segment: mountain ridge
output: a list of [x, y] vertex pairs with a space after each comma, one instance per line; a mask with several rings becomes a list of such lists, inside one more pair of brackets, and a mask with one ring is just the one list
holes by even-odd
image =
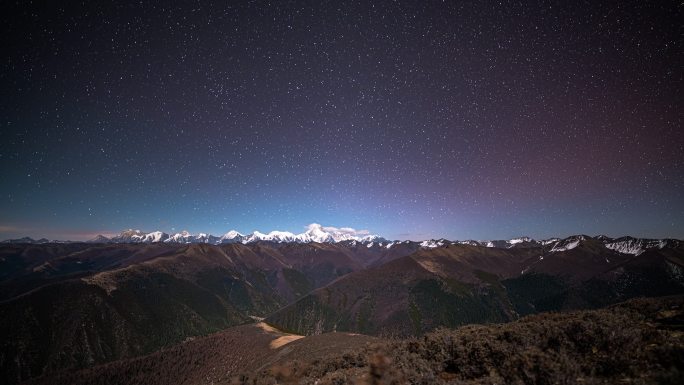
[[672, 238], [652, 238], [624, 236], [614, 238], [603, 235], [591, 236], [579, 234], [563, 238], [555, 237], [539, 240], [526, 236], [518, 237], [507, 240], [451, 240], [444, 238], [419, 241], [403, 240], [390, 240], [375, 234], [352, 235], [347, 232], [326, 231], [327, 228], [317, 224], [311, 224], [306, 232], [296, 234], [291, 232], [275, 230], [265, 233], [256, 230], [249, 234], [243, 234], [235, 230], [231, 230], [220, 236], [204, 233], [193, 234], [187, 231], [171, 234], [160, 231], [145, 232], [140, 230], [128, 229], [113, 237], [107, 237], [100, 234], [85, 242], [50, 240], [43, 238], [37, 240], [27, 237], [16, 239], [8, 239], [0, 242], [6, 244], [84, 243], [168, 243], [189, 244], [200, 243], [217, 245], [234, 243], [249, 244], [261, 242], [280, 243], [348, 243], [352, 245], [358, 243], [368, 247], [379, 246], [389, 249], [401, 244], [417, 245], [421, 248], [428, 249], [460, 244], [493, 248], [504, 248], [550, 246], [550, 252], [566, 251], [577, 247], [580, 242], [593, 239], [602, 242], [607, 248], [623, 254], [639, 255], [650, 249], [656, 248], [661, 249], [681, 246], [684, 241]]

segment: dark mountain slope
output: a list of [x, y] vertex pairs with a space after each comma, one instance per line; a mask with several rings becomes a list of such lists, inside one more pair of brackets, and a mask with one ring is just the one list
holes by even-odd
[[261, 243], [246, 245], [170, 244], [157, 243], [153, 244], [127, 244], [3, 245], [0, 249], [0, 268], [3, 273], [0, 309], [0, 382], [10, 383], [62, 368], [82, 368], [117, 359], [145, 354], [182, 341], [188, 337], [207, 334], [232, 326], [252, 321], [252, 317], [264, 317], [312, 290], [362, 266], [349, 256], [351, 252], [342, 245], [328, 244], [277, 244]]
[[367, 343], [379, 341], [374, 337], [336, 333], [304, 338], [287, 334], [271, 328], [262, 323], [239, 326], [206, 336], [196, 338], [164, 350], [140, 357], [122, 360], [74, 372], [70, 371], [62, 371], [27, 382], [33, 384], [125, 384], [129, 385], [136, 384], [144, 385], [157, 384], [203, 384], [207, 383], [228, 384], [241, 372], [259, 372], [274, 365], [281, 365], [296, 360], [311, 360], [334, 356], [344, 351], [362, 349]]
[[4, 383], [9, 383], [61, 368], [79, 368], [120, 358], [149, 353], [164, 346], [180, 342], [189, 336], [206, 334], [234, 325], [251, 321], [250, 315], [265, 315], [283, 305], [265, 282], [261, 285], [254, 278], [243, 275], [234, 267], [217, 263], [208, 263], [199, 258], [181, 254], [175, 258], [168, 257], [122, 268], [98, 273], [84, 278], [69, 279], [38, 288], [0, 305], [0, 327], [2, 349], [0, 356]]
[[[530, 253], [527, 249], [509, 250], [461, 245], [452, 245], [445, 247], [419, 251], [408, 257], [396, 259], [384, 265], [353, 273], [342, 278], [269, 316], [268, 322], [286, 330], [303, 334], [314, 334], [330, 331], [350, 331], [368, 334], [404, 334], [419, 333], [440, 325], [453, 326], [471, 322], [505, 321], [513, 318], [511, 306], [501, 294], [503, 290], [496, 274], [509, 275], [519, 271], [522, 261], [529, 258]], [[491, 269], [494, 274], [481, 269]]]
[[651, 249], [637, 256], [619, 253], [592, 239], [578, 241], [566, 250], [552, 250], [542, 247], [517, 247], [504, 249], [465, 245], [451, 245], [430, 249], [422, 249], [411, 255], [368, 270], [353, 273], [343, 277], [269, 316], [266, 321], [280, 328], [302, 334], [314, 334], [336, 330], [372, 334], [420, 334], [439, 326], [454, 327], [468, 323], [499, 322], [514, 320], [521, 315], [543, 311], [600, 307], [638, 296], [651, 296], [684, 293], [684, 277], [681, 273], [683, 251], [679, 248]]

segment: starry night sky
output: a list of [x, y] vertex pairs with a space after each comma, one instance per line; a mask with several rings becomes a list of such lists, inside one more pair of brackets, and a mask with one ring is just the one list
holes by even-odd
[[2, 2], [1, 39], [4, 53], [0, 81], [0, 238], [28, 236], [84, 240], [97, 233], [114, 233], [126, 228], [214, 233], [283, 230], [301, 232], [308, 223], [361, 228], [394, 239], [491, 239], [527, 235], [539, 238], [580, 233], [684, 238], [684, 170], [682, 4], [674, 1], [533, 1], [513, 2], [404, 1], [336, 1], [130, 2]]

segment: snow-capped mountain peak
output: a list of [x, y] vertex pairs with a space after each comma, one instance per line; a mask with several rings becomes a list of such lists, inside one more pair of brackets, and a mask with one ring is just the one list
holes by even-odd
[[435, 240], [431, 239], [433, 240], [426, 240], [420, 243], [421, 248], [435, 248], [440, 247], [444, 245], [444, 240]]
[[185, 231], [171, 235], [167, 240], [166, 238], [165, 242], [172, 243], [190, 243], [193, 239], [192, 235], [187, 231], [183, 230]]
[[377, 242], [381, 243], [388, 242], [386, 239], [377, 235], [366, 235], [357, 240], [362, 243]]
[[149, 243], [162, 242], [169, 238], [169, 235], [163, 232], [159, 231], [156, 231], [142, 235], [141, 242], [145, 243]]
[[547, 245], [555, 243], [559, 241], [561, 239], [557, 238], [550, 238], [548, 239], [547, 239], [540, 241], [541, 245]]
[[221, 238], [224, 239], [234, 239], [239, 237], [243, 237], [244, 235], [235, 230], [231, 230], [223, 235]]
[[368, 231], [358, 231], [351, 228], [347, 228], [325, 227], [319, 224], [313, 223], [308, 226], [305, 232], [298, 234], [285, 231], [272, 231], [267, 234], [257, 231], [255, 231], [251, 234], [244, 237], [241, 243], [249, 243], [261, 241], [281, 243], [287, 242], [306, 243], [312, 242], [323, 243], [335, 243], [345, 241], [356, 241], [364, 243], [386, 241], [382, 238], [376, 235], [368, 235]]
[[235, 230], [231, 230], [219, 238], [219, 243], [241, 243], [245, 238], [245, 236]]
[[251, 243], [261, 241], [275, 242], [277, 243], [292, 242], [296, 241], [294, 233], [283, 231], [272, 231], [267, 234], [258, 231], [254, 231], [253, 233], [248, 235], [243, 239], [242, 243]]
[[128, 229], [123, 231], [118, 235], [111, 238], [110, 241], [120, 243], [130, 242], [134, 243], [141, 242], [142, 237], [146, 234], [139, 230]]
[[276, 230], [265, 233], [256, 230], [249, 234], [245, 235], [235, 230], [231, 230], [219, 237], [205, 233], [192, 234], [186, 230], [170, 235], [161, 231], [155, 231], [147, 233], [139, 230], [128, 229], [123, 231], [118, 235], [111, 238], [99, 236], [87, 242], [93, 243], [154, 243], [158, 242], [175, 243], [209, 243], [213, 244], [266, 242], [283, 243], [308, 243], [312, 242], [321, 243], [336, 243], [346, 241], [360, 242], [365, 245], [373, 242], [384, 245], [389, 244], [387, 240], [377, 235], [372, 235], [366, 230], [357, 230], [347, 227], [340, 228], [334, 227], [326, 227], [316, 223], [309, 224], [305, 232], [298, 234], [287, 231]]
[[508, 241], [509, 245], [513, 245], [525, 242], [534, 242], [534, 240], [532, 238], [524, 236], [524, 237], [515, 238]]
[[308, 229], [305, 233], [297, 235], [298, 239], [304, 242], [332, 243], [337, 241], [333, 236], [333, 235], [323, 230], [322, 226], [314, 223], [308, 226]]
[[566, 251], [571, 250], [577, 247], [584, 241], [590, 238], [584, 235], [574, 235], [567, 238], [559, 240], [554, 243], [552, 247], [549, 251], [554, 252]]
[[478, 241], [480, 242], [469, 240], [471, 241], [461, 241], [457, 242], [463, 244], [466, 242], [470, 245], [474, 245], [483, 246], [491, 248], [512, 248], [518, 245], [529, 244], [538, 244], [539, 242], [530, 237], [526, 236], [521, 236], [523, 237], [519, 237], [507, 240], [500, 240]]
[[567, 240], [562, 240], [557, 242], [554, 245], [550, 250], [550, 252], [555, 252], [566, 251], [571, 250], [575, 248], [580, 244], [581, 240], [579, 239], [565, 239]]

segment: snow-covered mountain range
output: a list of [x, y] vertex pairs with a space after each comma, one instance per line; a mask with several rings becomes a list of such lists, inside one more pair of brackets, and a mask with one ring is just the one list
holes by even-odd
[[159, 242], [172, 243], [205, 243], [214, 244], [241, 243], [245, 244], [258, 242], [291, 243], [334, 243], [346, 241], [354, 241], [366, 244], [373, 242], [386, 242], [388, 241], [376, 235], [372, 235], [349, 228], [324, 227], [318, 224], [311, 224], [305, 232], [298, 234], [285, 231], [273, 231], [266, 233], [255, 231], [250, 234], [242, 234], [235, 230], [230, 231], [221, 236], [216, 236], [204, 233], [192, 234], [186, 231], [173, 234], [156, 231], [148, 233], [138, 230], [126, 230], [116, 236], [110, 238], [100, 235], [87, 242], [98, 243], [155, 243]]
[[432, 240], [428, 240], [421, 242], [421, 247], [428, 248], [442, 247], [451, 244], [466, 244], [474, 246], [480, 246], [496, 248], [530, 247], [541, 246], [548, 247], [548, 252], [552, 253], [571, 250], [578, 247], [582, 242], [589, 241], [597, 241], [603, 244], [607, 248], [623, 254], [639, 255], [648, 250], [654, 248], [662, 249], [667, 247], [674, 248], [684, 246], [682, 241], [674, 239], [651, 239], [628, 237], [612, 238], [602, 235], [592, 237], [585, 235], [574, 235], [566, 238], [552, 238], [541, 240], [536, 240], [529, 237], [522, 237], [509, 240], [481, 241], [468, 240], [462, 241], [451, 241], [444, 239]]
[[[571, 250], [586, 242], [597, 242], [609, 249], [622, 254], [639, 255], [650, 249], [676, 248], [684, 247], [684, 242], [676, 239], [652, 239], [628, 237], [612, 238], [602, 235], [594, 237], [583, 235], [575, 235], [565, 238], [553, 238], [538, 240], [528, 237], [520, 237], [507, 240], [463, 240], [431, 239], [420, 242], [410, 241], [390, 241], [377, 235], [372, 235], [365, 231], [359, 231], [349, 228], [324, 227], [318, 224], [310, 224], [305, 232], [298, 234], [285, 231], [273, 231], [266, 233], [255, 231], [249, 234], [245, 234], [232, 230], [220, 236], [203, 233], [193, 234], [186, 231], [170, 234], [160, 231], [146, 232], [128, 229], [113, 237], [99, 235], [86, 242], [93, 243], [175, 243], [179, 244], [202, 243], [217, 245], [235, 243], [249, 244], [259, 242], [288, 243], [342, 243], [355, 248], [359, 243], [369, 248], [390, 248], [404, 244], [415, 244], [415, 247], [427, 249], [456, 245], [467, 245], [481, 247], [500, 248], [543, 247], [546, 252], [553, 253]], [[43, 239], [35, 240], [26, 236], [25, 238], [5, 240], [1, 243], [25, 243], [34, 244], [56, 242]]]
[[[315, 224], [311, 224], [307, 231], [299, 234], [283, 231], [272, 231], [268, 233], [263, 233], [258, 231], [245, 235], [233, 230], [219, 237], [203, 233], [191, 234], [186, 231], [171, 235], [157, 231], [149, 233], [145, 233], [138, 230], [128, 230], [115, 237], [109, 238], [98, 236], [91, 242], [102, 243], [152, 243], [156, 242], [177, 243], [204, 243], [215, 244], [238, 243], [248, 244], [259, 242], [290, 243], [333, 243], [344, 242], [352, 246], [360, 242], [369, 248], [374, 247], [390, 248], [401, 243], [409, 243], [413, 241], [389, 241], [377, 235], [354, 235], [349, 232], [337, 231]], [[576, 235], [565, 238], [553, 238], [538, 240], [528, 237], [520, 237], [507, 240], [480, 241], [472, 240], [463, 240], [453, 241], [445, 239], [434, 239], [418, 242], [421, 248], [433, 248], [456, 244], [498, 248], [531, 247], [543, 246], [551, 253], [571, 250], [577, 247], [583, 242], [590, 240], [601, 242], [607, 248], [625, 254], [638, 255], [651, 248], [678, 247], [683, 244], [679, 240], [671, 239], [651, 239], [627, 237], [613, 238], [602, 236], [592, 237], [585, 235]]]

